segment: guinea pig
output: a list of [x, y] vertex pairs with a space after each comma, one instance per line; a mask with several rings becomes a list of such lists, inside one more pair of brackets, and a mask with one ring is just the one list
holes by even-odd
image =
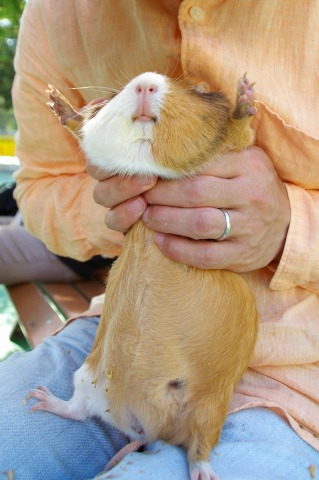
[[[258, 316], [254, 296], [240, 275], [227, 271], [199, 269], [175, 262], [163, 254], [153, 240], [153, 232], [139, 220], [126, 234], [123, 251], [112, 267], [106, 287], [106, 299], [93, 349], [74, 377], [74, 394], [70, 400], [64, 401], [56, 397], [44, 386], [34, 390], [27, 396], [40, 400], [30, 410], [45, 410], [67, 418], [79, 420], [95, 416], [116, 426], [132, 439], [150, 442], [160, 439], [186, 448], [191, 480], [217, 480], [209, 461], [211, 450], [217, 445], [234, 389], [248, 365], [256, 343]], [[251, 144], [254, 136], [249, 122], [256, 111], [253, 102], [253, 88], [245, 76], [239, 81], [236, 102], [233, 108], [223, 92], [204, 93], [189, 85], [172, 80], [163, 75], [147, 72], [135, 77], [114, 98], [94, 103], [78, 112], [54, 87], [50, 88], [51, 107], [61, 121], [78, 139], [90, 164], [100, 169], [101, 174], [154, 175], [166, 179], [177, 179], [197, 174], [209, 161], [230, 150], [238, 150]]]

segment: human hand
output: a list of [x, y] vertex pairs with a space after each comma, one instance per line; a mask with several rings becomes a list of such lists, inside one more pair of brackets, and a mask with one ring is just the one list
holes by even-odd
[[104, 178], [96, 171], [88, 168], [88, 172], [98, 180], [93, 193], [94, 199], [97, 203], [109, 209], [106, 214], [105, 223], [110, 229], [126, 233], [133, 224], [140, 218], [147, 207], [147, 203], [142, 193], [153, 187], [158, 179], [141, 176], [122, 177], [117, 175], [108, 178]]
[[[290, 220], [290, 206], [285, 186], [278, 176], [269, 157], [260, 148], [252, 147], [238, 152], [227, 153], [220, 159], [211, 163], [202, 174], [190, 179], [170, 182], [158, 181], [155, 187], [145, 193], [144, 197], [149, 205], [142, 217], [147, 226], [156, 231], [155, 240], [164, 254], [177, 261], [200, 268], [225, 269], [237, 272], [246, 272], [266, 266], [273, 260], [279, 259], [283, 249]], [[220, 208], [226, 209], [230, 215], [231, 229], [229, 236], [221, 242], [214, 242], [206, 240], [218, 239], [223, 233], [225, 228], [225, 218]]]
[[[250, 271], [265, 266], [281, 254], [290, 221], [290, 206], [284, 183], [280, 180], [268, 156], [259, 148], [254, 147], [238, 152], [232, 152], [213, 162], [201, 174], [196, 177], [180, 181], [159, 181], [136, 177], [126, 178], [115, 177], [99, 182], [95, 190], [94, 197], [97, 202], [112, 209], [108, 212], [106, 223], [108, 227], [125, 233], [141, 216], [148, 227], [156, 231], [155, 239], [164, 254], [180, 262], [201, 268], [226, 269], [238, 272]], [[209, 241], [220, 238], [225, 228], [225, 218], [220, 208], [227, 209], [231, 220], [231, 229], [229, 237], [221, 242]]]

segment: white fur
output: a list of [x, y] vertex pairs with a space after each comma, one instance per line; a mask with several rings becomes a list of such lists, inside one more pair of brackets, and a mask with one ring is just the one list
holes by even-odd
[[210, 464], [206, 461], [199, 461], [190, 465], [190, 474], [191, 480], [219, 480], [219, 478], [214, 472]]
[[161, 167], [154, 159], [152, 152], [153, 129], [154, 121], [142, 121], [133, 119], [137, 106], [138, 100], [136, 92], [137, 85], [156, 85], [156, 92], [152, 95], [151, 104], [152, 115], [160, 122], [161, 110], [166, 94], [169, 90], [168, 80], [163, 75], [147, 72], [136, 77], [117, 95], [91, 119], [86, 121], [82, 129], [82, 147], [85, 152], [90, 163], [106, 174], [114, 174], [131, 175], [135, 174], [146, 175], [155, 175], [167, 178], [176, 178], [176, 172], [170, 169]]
[[145, 441], [145, 435], [144, 431], [139, 433], [137, 429], [142, 428], [141, 424], [135, 415], [128, 409], [123, 409], [121, 417], [121, 426], [113, 418], [107, 400], [106, 392], [109, 386], [109, 381], [106, 376], [98, 380], [94, 378], [85, 362], [74, 374], [74, 392], [72, 397], [66, 401], [55, 396], [48, 388], [41, 386], [31, 391], [26, 400], [33, 398], [40, 400], [30, 408], [31, 413], [40, 410], [50, 412], [62, 417], [80, 421], [92, 417], [96, 417], [120, 429], [129, 437], [141, 441]]
[[40, 387], [30, 392], [27, 398], [35, 398], [40, 401], [31, 407], [31, 412], [38, 410], [44, 410], [53, 413], [62, 417], [77, 420], [83, 420], [89, 417], [97, 416], [105, 421], [114, 425], [114, 422], [108, 408], [108, 405], [105, 393], [108, 382], [106, 378], [98, 382], [92, 376], [85, 363], [75, 372], [74, 379], [74, 393], [70, 400], [65, 401], [53, 395], [50, 390], [45, 387]]

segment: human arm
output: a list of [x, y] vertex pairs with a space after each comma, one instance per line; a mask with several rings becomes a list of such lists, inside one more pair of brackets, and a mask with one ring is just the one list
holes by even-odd
[[[122, 237], [119, 233], [106, 229], [103, 224], [105, 209], [96, 204], [93, 199], [94, 180], [85, 172], [85, 159], [81, 153], [77, 142], [59, 123], [46, 104], [48, 100], [45, 93], [49, 82], [68, 94], [73, 104], [79, 108], [89, 101], [90, 92], [81, 93], [76, 89], [72, 89], [78, 80], [74, 70], [76, 64], [79, 78], [85, 83], [85, 69], [88, 61], [80, 30], [80, 25], [75, 2], [60, 2], [56, 9], [54, 18], [50, 17], [51, 2], [43, 2], [29, 1], [26, 6], [21, 25], [17, 53], [15, 61], [16, 75], [13, 90], [14, 107], [19, 129], [16, 153], [20, 160], [21, 167], [16, 176], [17, 183], [16, 196], [25, 225], [32, 233], [43, 241], [50, 250], [58, 254], [85, 260], [96, 254], [105, 254], [111, 257], [120, 253]], [[66, 19], [69, 29], [67, 33], [61, 31], [66, 23], [61, 23], [60, 32], [56, 30], [54, 22], [58, 22]], [[58, 42], [62, 42], [66, 33], [68, 39], [63, 51]]]

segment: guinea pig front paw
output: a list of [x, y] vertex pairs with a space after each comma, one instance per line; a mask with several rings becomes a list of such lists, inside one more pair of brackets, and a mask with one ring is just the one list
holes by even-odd
[[252, 116], [256, 114], [256, 108], [254, 105], [254, 87], [255, 83], [250, 83], [247, 77], [247, 73], [239, 80], [237, 89], [237, 93], [236, 104], [235, 109], [233, 113], [233, 118], [239, 119], [243, 118], [247, 116]]
[[26, 398], [26, 402], [32, 398], [39, 400], [39, 402], [33, 405], [30, 410], [31, 414], [37, 410], [41, 410], [55, 413], [56, 407], [62, 401], [53, 395], [50, 390], [43, 386], [39, 386], [39, 387], [31, 391]]
[[47, 103], [47, 104], [55, 115], [59, 118], [60, 123], [63, 125], [67, 125], [70, 120], [75, 118], [78, 114], [78, 112], [74, 110], [72, 106], [68, 100], [53, 86], [49, 84], [49, 88], [46, 92], [51, 100], [52, 101]]

